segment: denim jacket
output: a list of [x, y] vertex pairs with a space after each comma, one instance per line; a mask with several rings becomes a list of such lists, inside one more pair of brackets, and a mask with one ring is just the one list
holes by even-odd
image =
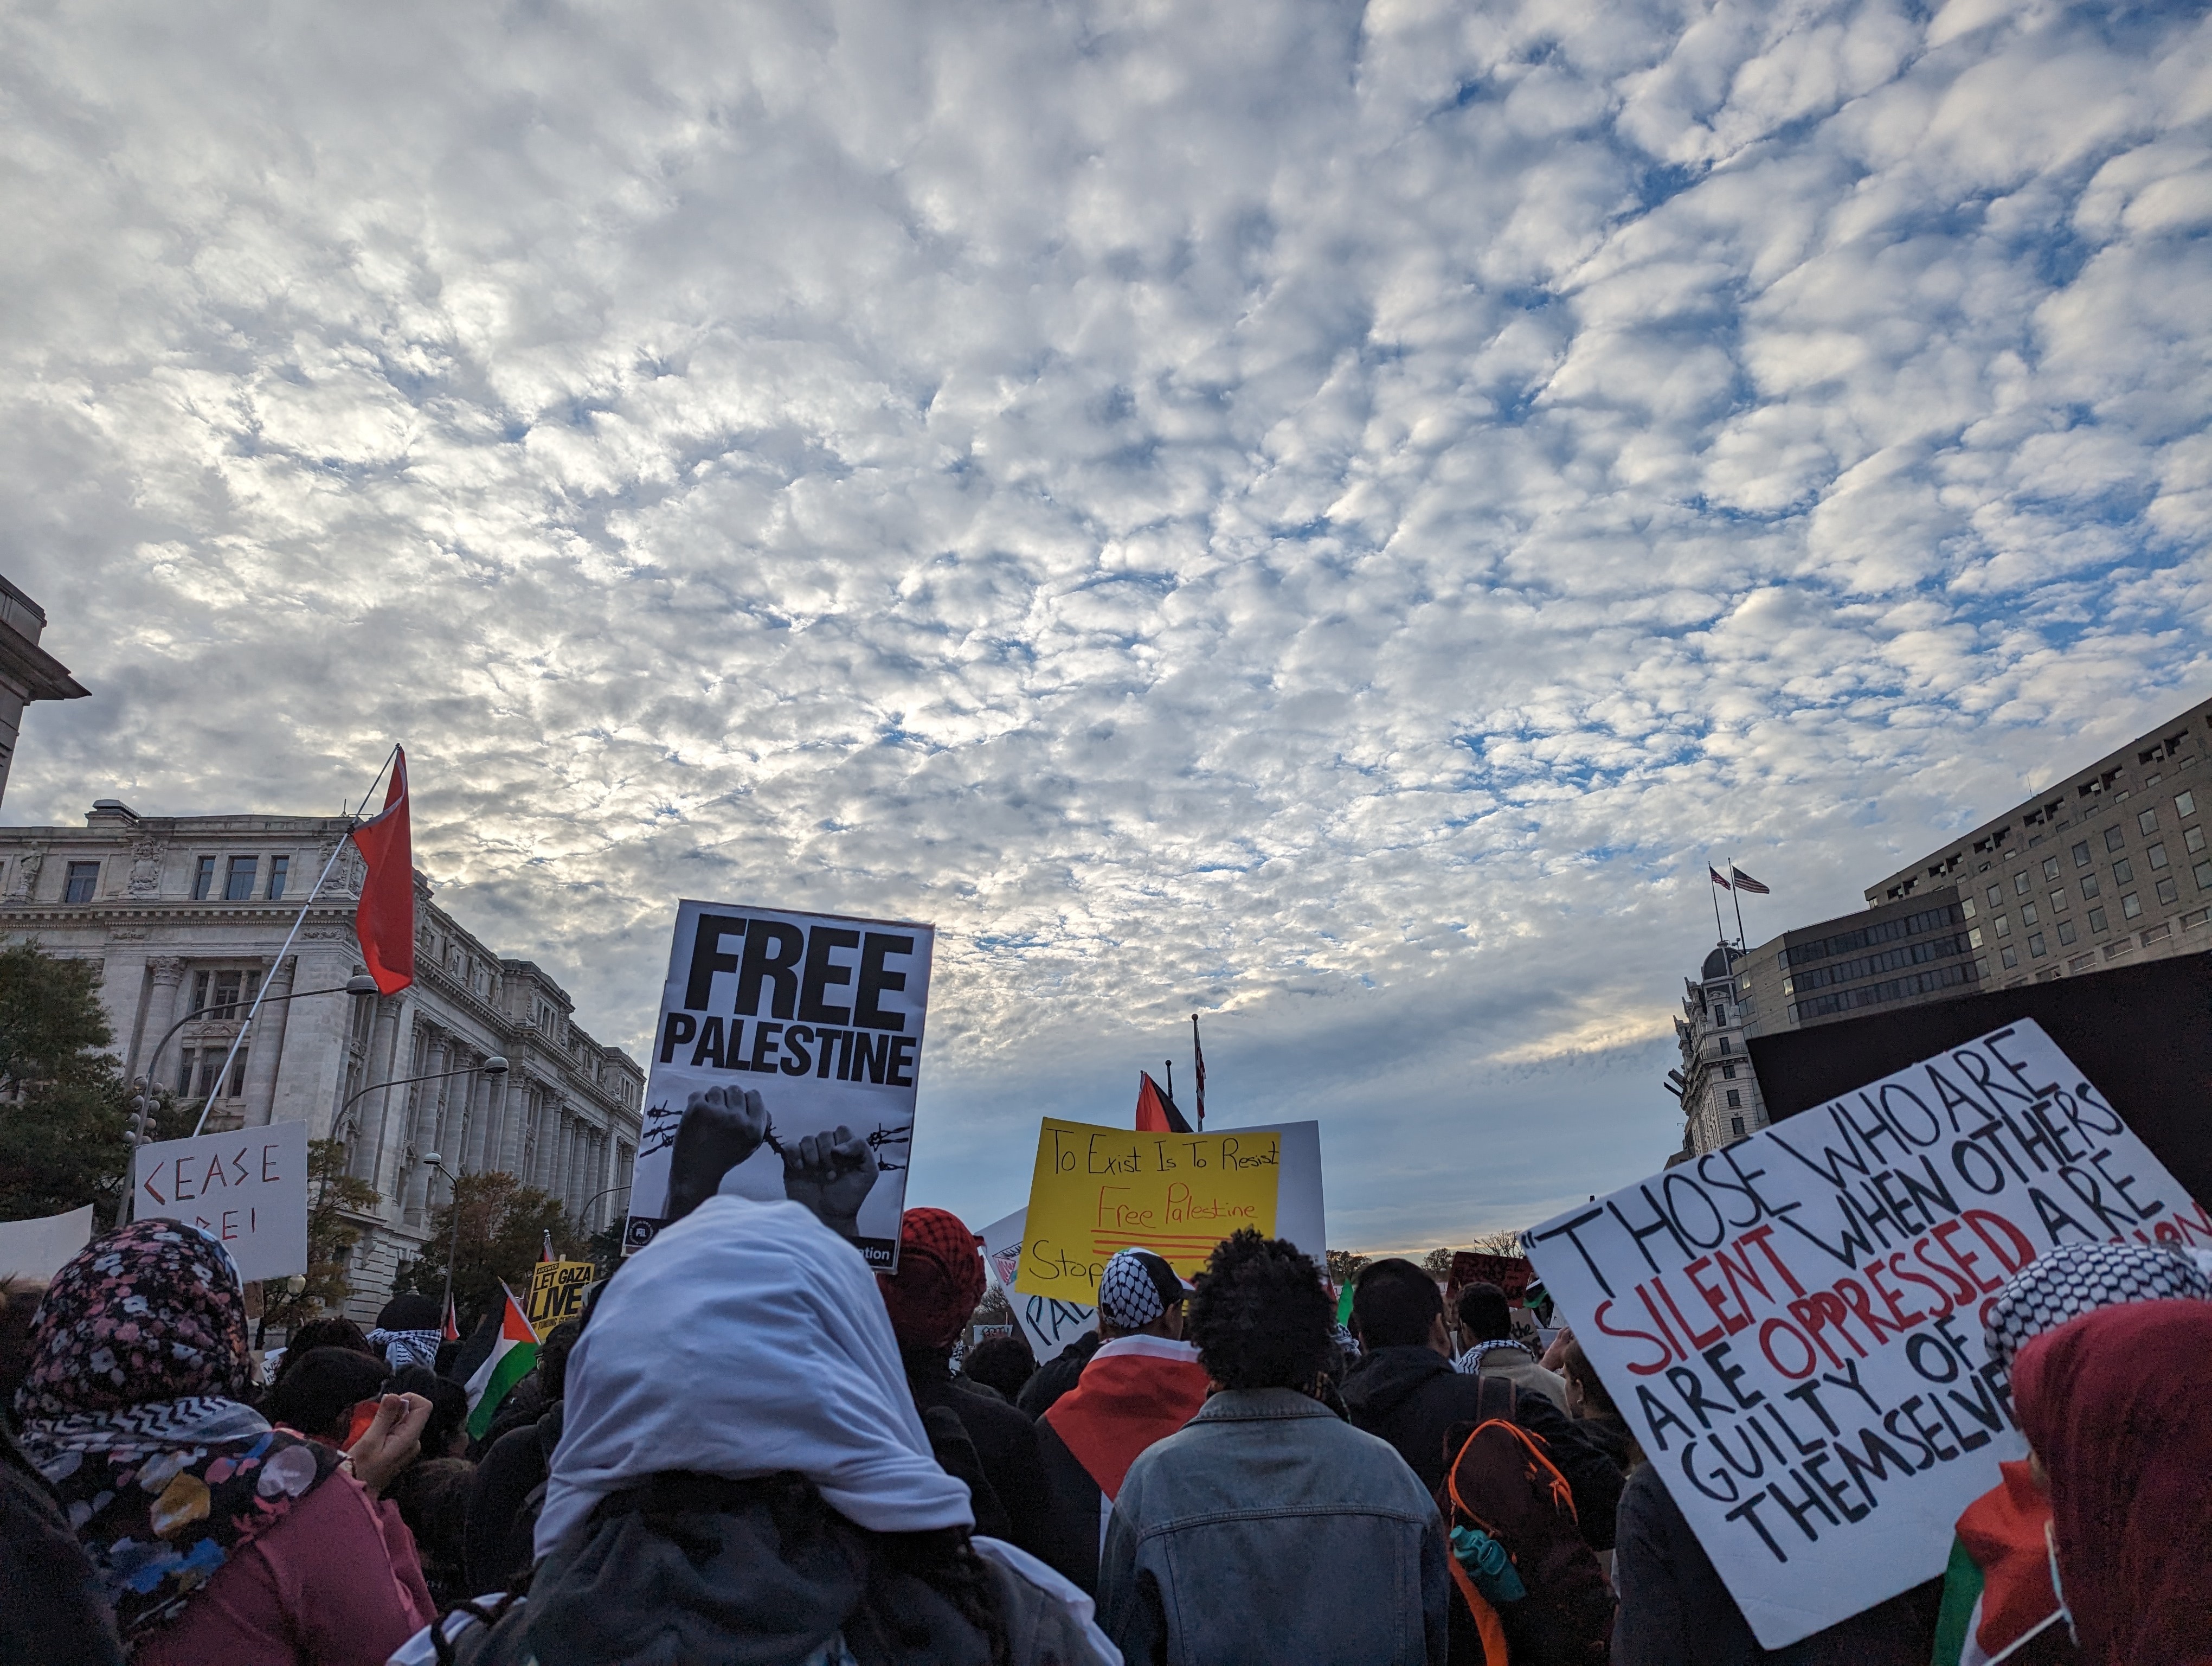
[[1100, 1620], [1132, 1666], [1445, 1666], [1449, 1584], [1442, 1524], [1432, 1501], [1393, 1447], [1346, 1424], [1327, 1408], [1292, 1389], [1218, 1391], [1185, 1428], [1147, 1450], [1129, 1470], [1109, 1523], [1101, 1565]]

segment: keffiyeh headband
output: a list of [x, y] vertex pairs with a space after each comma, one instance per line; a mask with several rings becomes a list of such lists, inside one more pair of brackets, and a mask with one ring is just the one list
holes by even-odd
[[2019, 1351], [2033, 1340], [2091, 1311], [2130, 1303], [2178, 1298], [2212, 1299], [2212, 1282], [2185, 1252], [2165, 1246], [2122, 1243], [2062, 1245], [2036, 1260], [2002, 1286], [1992, 1301], [1984, 1334], [1988, 1353], [2009, 1373]]

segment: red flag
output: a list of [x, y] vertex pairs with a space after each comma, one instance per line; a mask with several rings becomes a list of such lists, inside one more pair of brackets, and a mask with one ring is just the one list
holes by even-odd
[[1190, 1134], [1193, 1130], [1170, 1098], [1147, 1073], [1140, 1073], [1140, 1089], [1136, 1108], [1135, 1129], [1141, 1132]]
[[550, 1241], [550, 1229], [542, 1229], [542, 1243], [541, 1263], [555, 1262], [557, 1258]]
[[449, 1341], [459, 1340], [454, 1300], [449, 1291], [447, 1297], [442, 1331], [443, 1339]]
[[389, 996], [414, 982], [415, 900], [406, 765], [403, 749], [397, 749], [385, 806], [378, 815], [356, 827], [351, 836], [368, 866], [356, 913], [356, 933], [367, 969], [381, 993]]

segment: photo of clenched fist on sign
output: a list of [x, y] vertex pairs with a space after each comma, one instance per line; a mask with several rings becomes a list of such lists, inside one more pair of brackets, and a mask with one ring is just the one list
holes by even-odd
[[848, 1237], [857, 1235], [857, 1216], [876, 1180], [879, 1166], [867, 1140], [842, 1124], [830, 1132], [805, 1135], [787, 1147], [776, 1138], [762, 1093], [732, 1085], [690, 1092], [672, 1145], [666, 1219], [671, 1223], [687, 1215], [720, 1189], [725, 1177], [765, 1144], [782, 1157], [786, 1197], [807, 1207], [830, 1229]]

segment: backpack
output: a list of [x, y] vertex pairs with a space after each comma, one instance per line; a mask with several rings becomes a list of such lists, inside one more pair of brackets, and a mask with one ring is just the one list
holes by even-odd
[[1440, 1499], [1448, 1529], [1471, 1528], [1488, 1535], [1504, 1552], [1526, 1592], [1519, 1600], [1493, 1603], [1483, 1596], [1456, 1556], [1448, 1558], [1450, 1572], [1462, 1597], [1468, 1625], [1454, 1625], [1454, 1663], [1480, 1661], [1483, 1666], [1604, 1666], [1608, 1659], [1614, 1600], [1595, 1556], [1580, 1535], [1571, 1487], [1549, 1456], [1547, 1443], [1510, 1420], [1518, 1397], [1510, 1382], [1484, 1377], [1478, 1408], [1483, 1419], [1465, 1437], [1448, 1466]]

